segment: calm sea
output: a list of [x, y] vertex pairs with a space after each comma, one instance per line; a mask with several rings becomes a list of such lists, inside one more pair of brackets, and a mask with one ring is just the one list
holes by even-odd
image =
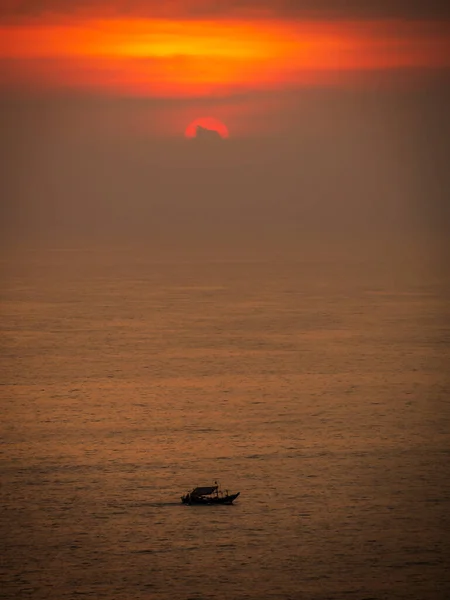
[[[450, 552], [446, 538], [450, 509], [448, 402], [448, 294], [442, 272], [410, 257], [300, 253], [287, 257], [162, 257], [150, 250], [54, 250], [5, 254], [2, 269], [2, 581], [1, 595], [8, 599], [211, 600], [226, 598], [230, 600], [429, 600], [449, 598], [450, 572], [444, 556]], [[242, 493], [231, 507], [188, 507], [180, 504], [180, 496], [194, 486], [217, 482], [225, 489]]]

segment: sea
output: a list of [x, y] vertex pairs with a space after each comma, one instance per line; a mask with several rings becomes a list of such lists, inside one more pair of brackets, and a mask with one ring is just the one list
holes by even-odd
[[[392, 254], [381, 244], [373, 251], [322, 248], [313, 252], [300, 248], [287, 252], [159, 252], [152, 248], [87, 246], [9, 249], [1, 254], [1, 349], [2, 440], [1, 449], [1, 597], [10, 600], [145, 600], [443, 600], [450, 597], [449, 530], [450, 511], [449, 444], [449, 279], [439, 255], [407, 246]], [[179, 498], [195, 486], [215, 485], [240, 495], [232, 506], [185, 506]]]

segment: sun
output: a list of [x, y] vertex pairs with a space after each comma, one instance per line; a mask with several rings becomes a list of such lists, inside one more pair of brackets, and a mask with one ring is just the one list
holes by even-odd
[[219, 136], [223, 139], [229, 138], [229, 131], [225, 124], [218, 119], [211, 117], [200, 117], [191, 122], [187, 127], [184, 134], [186, 138], [194, 138], [199, 136], [201, 132], [208, 135], [210, 134]]

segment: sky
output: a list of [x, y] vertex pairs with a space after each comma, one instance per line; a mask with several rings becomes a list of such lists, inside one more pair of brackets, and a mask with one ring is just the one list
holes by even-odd
[[[373, 237], [401, 228], [441, 229], [446, 217], [448, 132], [447, 105], [449, 98], [450, 48], [450, 13], [442, 2], [369, 1], [167, 0], [77, 0], [2, 0], [0, 7], [0, 76], [2, 184], [4, 238], [14, 241], [120, 238], [203, 239], [294, 239], [302, 232], [349, 237], [371, 230]], [[185, 137], [204, 116], [219, 121], [227, 139]]]
[[432, 2], [424, 8], [411, 3], [406, 13], [401, 11], [402, 3], [347, 3], [255, 2], [210, 2], [206, 1], [178, 2], [60, 2], [47, 0], [42, 2], [5, 2], [0, 16], [2, 87], [27, 87], [35, 90], [66, 89], [149, 97], [187, 97], [227, 95], [262, 90], [290, 89], [335, 81], [338, 74], [345, 79], [376, 71], [439, 69], [450, 66], [449, 25]]

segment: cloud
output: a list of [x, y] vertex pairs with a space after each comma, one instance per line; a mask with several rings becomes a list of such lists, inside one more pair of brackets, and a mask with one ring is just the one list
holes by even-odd
[[182, 19], [223, 18], [252, 18], [349, 19], [404, 18], [413, 19], [450, 19], [450, 6], [441, 0], [383, 0], [375, 2], [370, 0], [230, 0], [164, 0], [89, 0], [7, 0], [2, 0], [0, 7], [0, 21], [14, 21], [38, 17], [66, 17], [81, 14], [108, 16], [140, 16], [148, 18], [178, 18]]
[[220, 140], [223, 138], [221, 136], [217, 131], [198, 125], [196, 127], [196, 132], [195, 139], [205, 140], [205, 141], [209, 140], [213, 141]]

